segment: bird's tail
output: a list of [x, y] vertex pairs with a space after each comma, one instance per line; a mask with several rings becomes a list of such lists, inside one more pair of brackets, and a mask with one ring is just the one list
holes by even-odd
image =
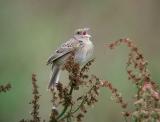
[[60, 72], [60, 66], [54, 65], [54, 68], [53, 66], [51, 77], [49, 82], [48, 89], [52, 89], [53, 88], [57, 86], [55, 85], [59, 82]]

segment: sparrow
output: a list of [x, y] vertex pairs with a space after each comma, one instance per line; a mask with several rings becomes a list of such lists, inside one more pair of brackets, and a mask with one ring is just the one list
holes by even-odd
[[65, 63], [71, 54], [73, 54], [73, 50], [74, 52], [74, 61], [80, 65], [81, 65], [88, 61], [92, 58], [94, 47], [94, 46], [91, 40], [90, 41], [91, 35], [88, 34], [88, 32], [89, 28], [84, 28], [80, 29], [76, 29], [73, 35], [73, 37], [69, 39], [69, 40], [64, 43], [56, 50], [54, 52], [49, 58], [47, 62], [47, 65], [51, 64], [52, 68], [51, 76], [49, 82], [48, 89], [50, 89], [54, 88], [59, 81], [61, 71]]

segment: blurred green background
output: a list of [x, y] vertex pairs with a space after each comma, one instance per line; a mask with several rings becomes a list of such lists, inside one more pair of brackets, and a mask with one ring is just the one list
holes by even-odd
[[[135, 89], [131, 82], [127, 80], [127, 76], [125, 70], [125, 63], [127, 59], [127, 55], [128, 51], [126, 47], [122, 46], [113, 51], [105, 48], [104, 44], [120, 38], [127, 37], [133, 39], [140, 48], [149, 62], [149, 66], [152, 76], [157, 82], [160, 78], [159, 74], [160, 70], [159, 64], [160, 60], [159, 52], [160, 42], [160, 0], [0, 0], [0, 84], [10, 82], [13, 87], [10, 92], [0, 94], [0, 122], [16, 122], [24, 118], [30, 117], [29, 113], [32, 107], [28, 104], [31, 98], [32, 87], [31, 84], [31, 74], [36, 73], [38, 77], [38, 81], [40, 89], [41, 97], [40, 101], [41, 105], [40, 112], [41, 117], [45, 119], [49, 117], [50, 110], [51, 106], [50, 101], [50, 94], [46, 91], [50, 72], [50, 68], [45, 65], [47, 59], [60, 44], [71, 37], [75, 29], [83, 27], [87, 27], [91, 28], [92, 39], [95, 45], [95, 53], [96, 61], [92, 67], [92, 73], [104, 79], [107, 79], [112, 82], [115, 87], [117, 87], [127, 101], [133, 101], [133, 97]], [[121, 115], [122, 109], [110, 99], [110, 92], [103, 89], [99, 98], [99, 102], [94, 108], [90, 108], [85, 118], [85, 122], [122, 122], [124, 121]], [[64, 75], [62, 75], [61, 80], [65, 79]], [[134, 107], [131, 104], [129, 108]]]

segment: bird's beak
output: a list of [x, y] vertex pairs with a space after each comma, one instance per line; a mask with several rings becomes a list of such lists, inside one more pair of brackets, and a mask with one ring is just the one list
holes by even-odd
[[91, 36], [92, 35], [86, 34], [85, 37], [90, 38]]

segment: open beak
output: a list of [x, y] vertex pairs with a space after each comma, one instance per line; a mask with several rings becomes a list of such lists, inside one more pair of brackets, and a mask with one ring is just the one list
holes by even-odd
[[91, 36], [92, 35], [86, 34], [85, 37], [90, 38]]

